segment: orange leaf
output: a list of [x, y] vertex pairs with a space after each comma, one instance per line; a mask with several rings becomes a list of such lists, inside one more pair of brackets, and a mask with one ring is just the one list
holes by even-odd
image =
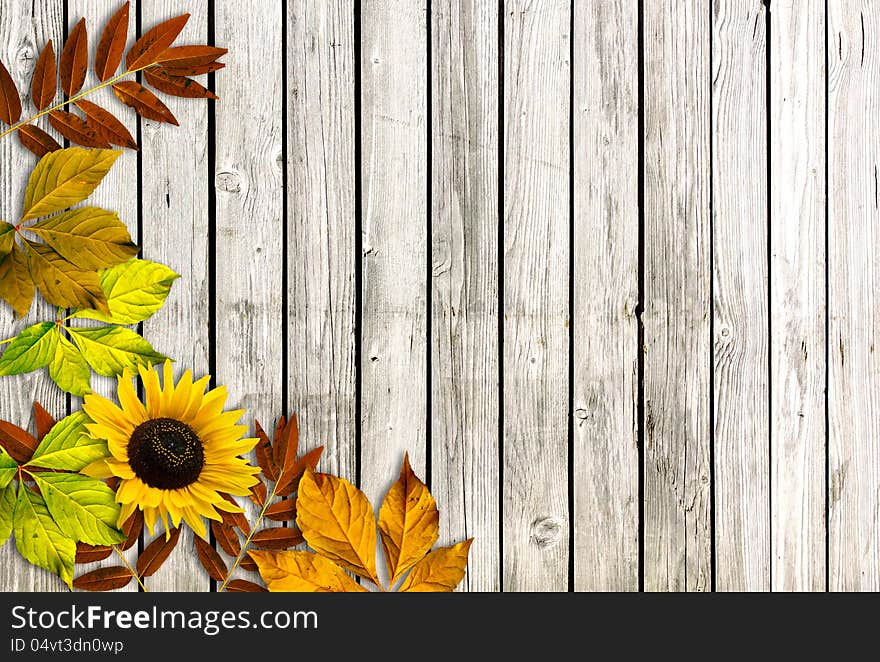
[[88, 40], [85, 20], [83, 17], [70, 33], [60, 56], [60, 78], [62, 90], [69, 96], [75, 96], [80, 90], [85, 80], [88, 67]]
[[92, 126], [96, 127], [103, 137], [111, 144], [126, 147], [134, 150], [138, 150], [138, 145], [124, 124], [111, 113], [98, 105], [83, 99], [75, 103], [86, 116]]
[[264, 476], [271, 481], [277, 481], [277, 470], [272, 453], [272, 448], [268, 436], [263, 429], [259, 421], [255, 421], [255, 429], [256, 435], [259, 441], [255, 449], [256, 458]]
[[464, 577], [468, 559], [468, 554], [473, 538], [450, 547], [438, 548], [426, 556], [415, 565], [400, 588], [400, 592], [452, 592]]
[[283, 550], [301, 544], [304, 540], [301, 531], [295, 528], [287, 527], [279, 527], [261, 530], [255, 533], [251, 540], [255, 546], [263, 549], [276, 550]]
[[439, 513], [435, 501], [424, 482], [417, 477], [411, 468], [407, 454], [404, 460], [399, 479], [391, 486], [381, 506], [378, 526], [392, 584], [396, 582], [404, 573], [429, 552], [439, 537]]
[[197, 82], [189, 78], [170, 74], [166, 71], [157, 68], [144, 71], [146, 81], [158, 91], [174, 96], [186, 98], [205, 98], [217, 100], [218, 96]]
[[52, 40], [49, 40], [40, 55], [36, 64], [32, 80], [31, 94], [35, 107], [39, 110], [43, 110], [51, 104], [56, 95], [57, 73], [54, 49]]
[[314, 470], [318, 463], [325, 447], [321, 446], [314, 449], [295, 462], [286, 472], [281, 478], [276, 488], [276, 495], [283, 497], [288, 496], [297, 491], [302, 477], [307, 468]]
[[250, 572], [257, 572], [258, 570], [257, 564], [255, 562], [250, 556], [250, 552], [246, 552], [242, 557], [240, 561], [239, 566], [242, 570]]
[[145, 67], [155, 63], [160, 54], [170, 46], [182, 30], [189, 18], [190, 14], [185, 14], [166, 21], [152, 28], [139, 39], [135, 43], [129, 51], [126, 57], [126, 64], [129, 71]]
[[162, 52], [156, 60], [168, 69], [186, 69], [210, 64], [227, 53], [228, 49], [202, 45], [194, 45], [169, 48]]
[[339, 566], [327, 559], [307, 551], [273, 552], [254, 551], [252, 554], [259, 568], [260, 574], [271, 592], [367, 592], [365, 588], [357, 583]]
[[257, 592], [269, 592], [266, 588], [260, 586], [252, 582], [240, 579], [236, 579], [229, 582], [226, 586], [226, 591], [234, 593]]
[[180, 534], [180, 527], [171, 529], [170, 536], [166, 539], [166, 535], [161, 534], [148, 545], [140, 554], [137, 563], [137, 571], [141, 577], [148, 577], [156, 573], [177, 545]]
[[130, 2], [126, 2], [110, 19], [104, 29], [96, 50], [95, 61], [95, 71], [100, 81], [105, 82], [115, 74], [121, 61], [127, 38]]
[[289, 424], [287, 418], [283, 416], [278, 419], [273, 436], [273, 455], [276, 466], [280, 468], [283, 467], [287, 450], [288, 440], [286, 433], [289, 429]]
[[319, 474], [308, 469], [300, 482], [297, 504], [297, 524], [309, 545], [317, 552], [345, 568], [378, 584], [375, 558], [376, 544], [376, 522], [372, 507], [366, 495], [348, 481], [328, 474]]
[[225, 563], [215, 549], [207, 542], [197, 535], [194, 539], [199, 560], [208, 573], [211, 578], [217, 581], [225, 581], [228, 571]]
[[85, 120], [69, 112], [61, 110], [56, 110], [49, 113], [49, 124], [63, 136], [72, 142], [87, 147], [108, 148], [110, 146], [96, 127], [92, 126]]
[[169, 109], [150, 91], [134, 81], [127, 81], [112, 85], [114, 92], [121, 102], [131, 107], [139, 114], [146, 118], [161, 122], [166, 122], [177, 126], [179, 123]]
[[13, 459], [20, 464], [26, 464], [31, 458], [39, 443], [37, 439], [25, 430], [5, 421], [0, 421], [0, 444]]
[[268, 508], [265, 513], [266, 517], [272, 520], [281, 522], [292, 521], [296, 519], [296, 499], [285, 499], [274, 504]]
[[231, 557], [237, 557], [241, 549], [241, 545], [238, 536], [235, 532], [235, 529], [221, 522], [211, 521], [211, 528], [216, 541], [223, 550]]
[[261, 507], [265, 505], [268, 494], [266, 486], [261, 480], [250, 489], [250, 498], [255, 504]]
[[[243, 513], [232, 513], [224, 511], [220, 511], [220, 513], [224, 523], [230, 526], [239, 528], [247, 536], [250, 532], [250, 525], [247, 519]], [[221, 493], [224, 499], [230, 503], [238, 505], [235, 499], [227, 493]]]
[[47, 154], [62, 148], [60, 144], [49, 134], [37, 126], [28, 124], [19, 127], [18, 132], [20, 143], [39, 158], [41, 158]]
[[0, 119], [7, 124], [11, 125], [17, 122], [21, 116], [21, 102], [18, 91], [12, 78], [4, 64], [0, 61]]
[[89, 572], [74, 579], [73, 583], [73, 587], [79, 589], [89, 591], [110, 591], [119, 589], [127, 585], [133, 578], [131, 573], [127, 568], [120, 566], [114, 566], [112, 567], [102, 568]]
[[41, 442], [51, 430], [57, 422], [45, 409], [39, 402], [35, 401], [33, 406], [35, 422], [37, 431], [37, 439]]
[[127, 537], [126, 541], [121, 546], [121, 550], [127, 550], [137, 543], [143, 528], [144, 523], [143, 512], [138, 508], [123, 525], [121, 530]]
[[225, 63], [217, 62], [212, 62], [207, 64], [184, 67], [174, 67], [163, 65], [155, 67], [153, 70], [158, 71], [163, 71], [172, 75], [187, 76], [195, 76], [211, 73], [226, 67]]
[[76, 548], [75, 564], [85, 564], [100, 561], [109, 557], [113, 552], [112, 548], [108, 546], [94, 546], [79, 542]]

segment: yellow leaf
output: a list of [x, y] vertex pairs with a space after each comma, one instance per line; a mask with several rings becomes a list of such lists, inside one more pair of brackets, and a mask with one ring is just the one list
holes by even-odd
[[365, 588], [356, 583], [342, 568], [329, 560], [307, 551], [282, 551], [278, 552], [253, 550], [248, 553], [257, 564], [261, 576], [271, 592], [367, 592]]
[[34, 284], [30, 274], [26, 257], [17, 245], [13, 245], [11, 252], [0, 261], [0, 295], [15, 311], [19, 318], [24, 317], [30, 309], [34, 295]]
[[11, 252], [14, 245], [15, 233], [15, 227], [6, 222], [0, 221], [0, 262]]
[[449, 547], [438, 548], [423, 558], [413, 568], [400, 588], [400, 592], [452, 592], [464, 577], [468, 559], [468, 554], [473, 538]]
[[25, 245], [28, 249], [28, 262], [31, 274], [38, 288], [48, 303], [63, 308], [84, 308], [95, 309], [109, 314], [109, 308], [97, 272], [80, 269], [63, 258], [49, 247], [28, 241]]
[[52, 152], [41, 159], [31, 174], [25, 194], [22, 221], [38, 218], [67, 208], [87, 198], [94, 190], [109, 171], [121, 151], [115, 150], [87, 149], [78, 147], [73, 147]]
[[138, 253], [138, 247], [132, 243], [128, 229], [119, 219], [116, 213], [93, 207], [84, 207], [55, 215], [29, 227], [28, 230], [36, 234], [67, 261], [84, 270], [97, 270], [113, 267], [129, 260]]
[[390, 488], [381, 507], [378, 524], [392, 585], [410, 568], [429, 552], [439, 537], [439, 513], [435, 501], [425, 484], [414, 474], [406, 454], [399, 478]]
[[347, 480], [326, 474], [320, 474], [307, 469], [300, 483], [297, 500], [297, 523], [307, 542], [315, 551], [341, 566], [379, 585], [376, 569], [375, 555], [376, 545], [376, 523], [371, 504], [365, 495]]

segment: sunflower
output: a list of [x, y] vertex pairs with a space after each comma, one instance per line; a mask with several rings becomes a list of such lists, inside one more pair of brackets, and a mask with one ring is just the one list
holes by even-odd
[[130, 373], [118, 379], [118, 398], [120, 406], [97, 394], [85, 395], [83, 409], [93, 422], [85, 425], [91, 437], [107, 441], [111, 456], [90, 464], [82, 473], [99, 478], [119, 477], [120, 481], [115, 500], [121, 504], [118, 526], [122, 525], [138, 507], [143, 511], [146, 524], [152, 533], [159, 518], [170, 536], [169, 519], [173, 527], [178, 527], [183, 519], [201, 538], [207, 538], [204, 518], [221, 521], [219, 511], [244, 512], [224, 497], [223, 493], [244, 497], [259, 480], [254, 476], [260, 471], [239, 456], [252, 450], [258, 440], [243, 437], [247, 427], [236, 424], [244, 411], [222, 411], [228, 395], [224, 386], [205, 393], [210, 377], [193, 382], [191, 371], [186, 372], [175, 387], [171, 362], [164, 364], [163, 388], [160, 388], [158, 371], [140, 367], [139, 372], [144, 387], [145, 404], [138, 399]]

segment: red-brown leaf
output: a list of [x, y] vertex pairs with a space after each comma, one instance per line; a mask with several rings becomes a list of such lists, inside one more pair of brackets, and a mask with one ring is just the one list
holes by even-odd
[[138, 572], [141, 577], [148, 577], [156, 573], [177, 545], [180, 534], [180, 528], [173, 528], [167, 540], [164, 533], [161, 534], [147, 546], [139, 556], [136, 567]]
[[172, 75], [163, 70], [153, 69], [148, 69], [144, 71], [145, 80], [158, 91], [174, 96], [185, 98], [205, 98], [215, 100], [219, 99], [218, 96], [197, 82], [187, 77]]
[[241, 549], [241, 544], [234, 528], [221, 522], [212, 521], [211, 524], [212, 531], [219, 546], [231, 557], [237, 557]]
[[121, 61], [127, 38], [130, 2], [126, 2], [110, 19], [104, 29], [96, 50], [95, 63], [95, 71], [100, 81], [105, 82], [115, 74]]
[[260, 592], [268, 592], [268, 589], [252, 582], [241, 579], [234, 579], [227, 584], [225, 591], [235, 593]]
[[269, 550], [284, 550], [302, 543], [304, 539], [300, 530], [295, 528], [287, 527], [279, 527], [261, 530], [254, 534], [251, 541], [256, 547]]
[[31, 94], [35, 106], [38, 110], [42, 110], [49, 106], [56, 96], [57, 74], [55, 55], [52, 40], [49, 40], [43, 49], [37, 61], [32, 80]]
[[88, 40], [85, 19], [83, 18], [76, 25], [68, 37], [60, 57], [60, 78], [62, 90], [69, 96], [75, 96], [80, 90], [85, 80], [88, 67]]
[[257, 484], [250, 488], [250, 498], [255, 504], [261, 507], [265, 505], [268, 494], [266, 486], [261, 480]]
[[35, 401], [33, 407], [38, 440], [42, 441], [51, 430], [57, 422], [45, 409], [39, 402]]
[[259, 441], [255, 449], [256, 458], [264, 476], [273, 482], [277, 480], [277, 467], [274, 462], [271, 444], [269, 438], [258, 421], [255, 421], [255, 429], [256, 435]]
[[89, 591], [111, 591], [119, 589], [127, 585], [133, 578], [131, 572], [126, 568], [122, 566], [112, 566], [114, 567], [101, 568], [84, 574], [74, 579], [73, 583], [73, 587], [79, 589]]
[[11, 125], [17, 122], [21, 116], [21, 102], [18, 91], [12, 78], [4, 64], [0, 61], [0, 119], [7, 124]]
[[105, 480], [105, 482], [110, 489], [114, 491], [117, 491], [120, 484], [120, 478], [116, 476], [113, 476]]
[[57, 150], [61, 149], [61, 145], [50, 135], [37, 126], [28, 124], [20, 127], [17, 131], [21, 144], [38, 157], [41, 158], [47, 154]]
[[225, 563], [222, 558], [213, 547], [199, 536], [195, 536], [195, 542], [198, 557], [201, 563], [208, 573], [211, 578], [217, 581], [225, 581], [228, 571]]
[[75, 564], [85, 564], [100, 561], [109, 557], [113, 552], [112, 548], [108, 546], [94, 546], [79, 542], [76, 548]]
[[[219, 511], [225, 525], [235, 528], [239, 528], [247, 536], [250, 532], [250, 525], [244, 513], [232, 513], [224, 511]], [[230, 503], [238, 505], [234, 498], [225, 493], [220, 494]]]
[[126, 63], [129, 71], [145, 67], [155, 63], [160, 54], [170, 46], [182, 30], [189, 18], [190, 14], [185, 14], [166, 21], [152, 28], [139, 39], [135, 43], [129, 51], [126, 57]]
[[250, 556], [248, 553], [245, 553], [240, 561], [239, 566], [241, 569], [250, 572], [258, 572], [259, 569], [256, 563]]
[[288, 496], [297, 491], [301, 479], [305, 472], [306, 468], [316, 468], [325, 447], [320, 446], [300, 458], [282, 475], [276, 487], [276, 495], [283, 497]]
[[25, 464], [30, 460], [39, 443], [37, 439], [25, 430], [5, 421], [0, 421], [0, 444], [13, 459], [20, 464]]
[[204, 45], [192, 45], [190, 46], [185, 46], [169, 48], [162, 52], [157, 59], [166, 69], [186, 69], [200, 66], [212, 63], [228, 52], [228, 49], [215, 47]]
[[178, 68], [166, 66], [165, 64], [155, 67], [154, 70], [159, 71], [163, 71], [172, 75], [185, 76], [196, 76], [211, 73], [219, 70], [225, 67], [225, 63], [217, 62], [212, 62], [202, 65], [196, 65], [188, 67], [180, 67]]
[[134, 81], [127, 81], [112, 85], [114, 92], [121, 102], [133, 108], [137, 113], [146, 118], [161, 122], [166, 122], [178, 126], [178, 122], [167, 106], [146, 88]]
[[125, 542], [121, 545], [121, 550], [127, 550], [137, 543], [144, 524], [143, 514], [141, 510], [137, 509], [123, 525], [122, 532], [126, 534], [127, 538]]
[[111, 113], [98, 105], [83, 99], [75, 103], [86, 116], [92, 125], [98, 130], [105, 140], [112, 144], [137, 150], [138, 145], [124, 124]]
[[265, 516], [269, 519], [280, 522], [295, 521], [296, 517], [296, 499], [285, 499], [273, 504], [266, 509]]
[[275, 431], [273, 437], [273, 449], [275, 462], [279, 469], [283, 467], [289, 443], [288, 435], [292, 421], [288, 422], [287, 418], [282, 415], [277, 422]]
[[69, 112], [61, 110], [56, 110], [49, 113], [49, 124], [63, 136], [72, 142], [85, 147], [109, 148], [110, 146], [98, 129], [87, 121]]

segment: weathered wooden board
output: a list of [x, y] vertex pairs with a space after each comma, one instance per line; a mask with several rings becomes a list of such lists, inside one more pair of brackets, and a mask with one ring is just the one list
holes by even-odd
[[709, 102], [710, 98], [709, 47], [710, 22], [708, 8], [682, 2], [672, 12], [666, 2], [645, 2], [643, 19], [644, 37], [644, 323], [644, 589], [651, 591], [711, 590], [710, 441], [711, 432], [710, 391], [711, 242], [709, 210]]
[[503, 317], [503, 500], [502, 529], [504, 591], [559, 591], [568, 589], [569, 537], [568, 468], [569, 360], [570, 160], [569, 149], [570, 111], [570, 3], [552, 0], [545, 2], [516, 1], [505, 4], [504, 29], [504, 64]]
[[638, 6], [630, 0], [605, 0], [595, 3], [574, 3], [573, 120], [574, 288], [572, 295], [573, 352], [574, 508], [574, 590], [630, 591], [639, 589], [639, 469], [637, 391], [639, 346], [637, 308], [639, 302], [638, 119], [639, 102], [638, 53]]
[[498, 5], [474, 0], [446, 0], [431, 3], [432, 35], [432, 118], [431, 279], [432, 491], [441, 507], [441, 544], [450, 544], [474, 536], [468, 571], [461, 590], [494, 591], [500, 587], [498, 435], [499, 430], [498, 259], [499, 96]]
[[825, 380], [826, 373], [825, 182], [825, 20], [823, 0], [780, 0], [771, 5], [769, 38], [770, 54], [770, 220], [771, 484], [771, 589], [776, 590], [825, 590], [826, 455]]
[[836, 591], [880, 591], [880, 426], [880, 355], [875, 350], [880, 322], [876, 292], [880, 289], [880, 232], [878, 228], [878, 164], [880, 160], [880, 131], [875, 120], [880, 109], [880, 60], [876, 51], [880, 34], [880, 9], [875, 2], [855, 3], [838, 0], [828, 3], [828, 39], [834, 46], [828, 52], [829, 82], [828, 113], [828, 282], [829, 332], [828, 347], [829, 503], [829, 589]]
[[770, 523], [768, 309], [768, 262], [766, 40], [767, 9], [762, 2], [743, 3], [739, 0], [713, 2], [712, 85], [712, 215], [714, 352], [714, 474], [716, 589], [722, 591], [766, 591], [770, 585]]

